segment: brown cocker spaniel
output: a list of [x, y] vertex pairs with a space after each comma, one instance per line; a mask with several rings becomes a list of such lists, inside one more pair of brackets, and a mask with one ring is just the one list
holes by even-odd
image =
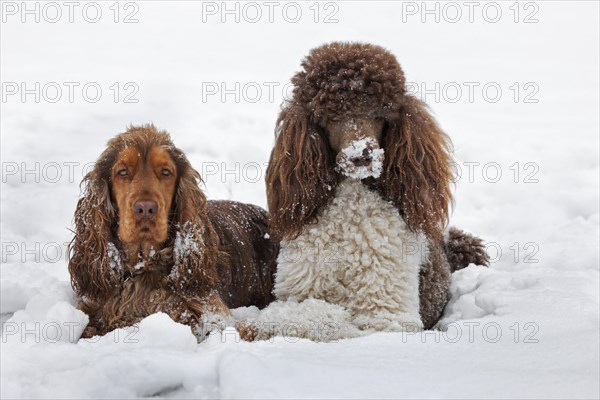
[[90, 316], [90, 322], [82, 336], [102, 335], [116, 328], [129, 326], [156, 312], [165, 312], [174, 320], [191, 326], [196, 334], [202, 333], [199, 324], [209, 321], [219, 323], [230, 320], [230, 308], [254, 305], [262, 308], [270, 302], [277, 247], [267, 233], [267, 216], [265, 211], [256, 206], [228, 201], [208, 201], [199, 186], [200, 176], [191, 166], [183, 152], [174, 146], [168, 134], [149, 125], [130, 128], [112, 139], [82, 183], [84, 190], [75, 213], [75, 235], [70, 245], [69, 270], [73, 287], [78, 296], [78, 307]]

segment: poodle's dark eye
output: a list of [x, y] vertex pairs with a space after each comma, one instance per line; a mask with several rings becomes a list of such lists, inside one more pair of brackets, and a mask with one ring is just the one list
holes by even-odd
[[172, 175], [172, 173], [169, 169], [165, 168], [163, 168], [161, 172], [161, 174], [163, 177], [167, 177]]

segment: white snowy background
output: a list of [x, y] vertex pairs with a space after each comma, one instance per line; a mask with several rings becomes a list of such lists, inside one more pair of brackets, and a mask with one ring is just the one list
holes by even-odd
[[[62, 17], [44, 3], [3, 1], [1, 36], [1, 262], [1, 394], [3, 398], [122, 398], [145, 397], [185, 398], [378, 397], [405, 398], [599, 398], [599, 5], [593, 1], [480, 2], [472, 11], [461, 1], [450, 8], [435, 2], [305, 2], [284, 9], [285, 3], [276, 3], [270, 23], [268, 4], [227, 4], [237, 14], [223, 14], [223, 3], [148, 1], [120, 3], [117, 24], [113, 2], [98, 2], [103, 14], [97, 23], [86, 22], [81, 13], [87, 2], [78, 2], [70, 23], [68, 8], [58, 1]], [[493, 261], [490, 268], [470, 266], [452, 277], [452, 298], [443, 318], [450, 330], [420, 334], [383, 333], [328, 344], [285, 338], [256, 343], [239, 342], [232, 331], [197, 344], [189, 329], [159, 314], [143, 320], [136, 331], [117, 331], [96, 341], [76, 341], [69, 333], [78, 332], [86, 318], [75, 309], [64, 256], [82, 175], [111, 138], [131, 124], [152, 123], [169, 131], [204, 177], [209, 198], [246, 201], [265, 206], [264, 169], [273, 141], [273, 126], [289, 80], [309, 49], [331, 40], [359, 40], [383, 45], [397, 56], [413, 89], [417, 87], [454, 143], [459, 177], [452, 224], [486, 238]], [[94, 88], [84, 97], [81, 88], [90, 82], [101, 86], [102, 96], [93, 104]], [[21, 83], [33, 91], [40, 82], [39, 103], [32, 92], [21, 98]], [[40, 18], [22, 12], [23, 3], [33, 11], [38, 3]], [[75, 82], [72, 102], [65, 82]], [[137, 88], [134, 104], [123, 100]], [[62, 96], [53, 104], [57, 85], [62, 88]], [[122, 23], [131, 12], [138, 23]], [[88, 5], [86, 18], [94, 18], [95, 9]], [[291, 23], [299, 6], [300, 20]], [[424, 6], [438, 14], [425, 14]]]

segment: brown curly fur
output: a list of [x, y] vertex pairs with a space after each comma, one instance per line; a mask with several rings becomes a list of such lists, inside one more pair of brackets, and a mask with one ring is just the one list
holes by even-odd
[[[411, 229], [425, 232], [431, 236], [440, 235], [446, 223], [452, 198], [449, 183], [451, 178], [449, 141], [430, 115], [422, 102], [405, 92], [404, 74], [394, 56], [379, 46], [351, 43], [332, 43], [312, 50], [302, 63], [303, 71], [297, 73], [292, 79], [294, 87], [292, 100], [281, 112], [278, 119], [277, 138], [267, 173], [268, 202], [274, 230], [287, 238], [295, 236], [306, 222], [310, 221], [335, 193], [334, 188], [339, 178], [334, 172], [335, 155], [329, 150], [324, 127], [328, 120], [340, 119], [348, 115], [366, 115], [385, 119], [384, 144], [386, 155], [382, 177], [369, 184], [385, 198], [395, 204]], [[352, 86], [352, 82], [361, 82], [360, 87]]]
[[[224, 201], [208, 201], [199, 187], [200, 176], [191, 166], [183, 152], [174, 146], [168, 134], [150, 125], [130, 128], [109, 141], [107, 148], [98, 159], [94, 167], [82, 180], [83, 196], [79, 201], [75, 213], [75, 235], [69, 247], [69, 269], [72, 285], [79, 298], [78, 306], [91, 317], [83, 336], [103, 334], [115, 328], [132, 325], [148, 315], [160, 311], [167, 313], [176, 321], [191, 325], [198, 324], [205, 312], [229, 316], [229, 308], [253, 305], [262, 307], [270, 303], [277, 245], [267, 237], [267, 216], [265, 211], [256, 206]], [[113, 179], [111, 171], [120, 152], [129, 147], [136, 147], [140, 155], [145, 155], [154, 147], [165, 149], [176, 167], [177, 179], [172, 207], [168, 214], [168, 237], [145, 262], [144, 268], [138, 270], [132, 266], [138, 262], [127, 253], [128, 245], [121, 240], [117, 232], [122, 217], [113, 193]], [[194, 245], [178, 250], [174, 244], [178, 236], [187, 238]]]
[[[304, 225], [315, 220], [319, 212], [336, 194], [335, 188], [342, 177], [335, 171], [336, 155], [330, 147], [327, 128], [329, 122], [359, 116], [382, 119], [384, 123], [381, 147], [386, 151], [382, 174], [378, 179], [368, 178], [363, 181], [384, 198], [394, 204], [410, 229], [424, 234], [429, 238], [430, 256], [424, 264], [421, 275], [421, 316], [426, 327], [431, 327], [440, 316], [448, 299], [448, 287], [451, 268], [444, 250], [443, 231], [447, 224], [452, 198], [450, 186], [451, 178], [451, 142], [427, 110], [425, 104], [406, 92], [404, 74], [395, 57], [382, 47], [359, 43], [334, 42], [311, 50], [302, 63], [302, 70], [293, 76], [293, 96], [282, 110], [277, 121], [276, 138], [266, 176], [268, 205], [271, 218], [271, 226], [278, 239], [291, 239], [297, 236]], [[473, 258], [471, 262], [488, 262], [480, 243], [473, 243], [481, 257]], [[463, 265], [474, 252], [464, 252]], [[452, 247], [449, 252], [460, 252], [460, 248]]]
[[471, 263], [486, 266], [489, 264], [489, 257], [485, 250], [482, 239], [471, 235], [461, 230], [451, 227], [444, 242], [444, 250], [450, 264], [452, 272], [465, 268]]

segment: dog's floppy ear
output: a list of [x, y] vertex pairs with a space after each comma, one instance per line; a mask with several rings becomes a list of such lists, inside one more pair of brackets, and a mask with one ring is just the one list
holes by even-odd
[[452, 202], [452, 196], [450, 188], [451, 174], [450, 141], [427, 110], [424, 103], [412, 96], [405, 95], [399, 118], [387, 122], [384, 134], [385, 161], [379, 189], [385, 197], [397, 206], [411, 230], [433, 236], [441, 234], [449, 216], [449, 208]]
[[218, 250], [218, 238], [207, 216], [206, 197], [199, 186], [201, 178], [198, 172], [192, 168], [184, 153], [179, 149], [171, 147], [171, 156], [177, 166], [178, 180], [171, 219], [171, 234], [174, 238], [173, 245], [173, 265], [169, 280], [174, 290], [186, 296], [198, 296], [208, 292], [217, 285], [216, 259]]
[[83, 188], [83, 196], [78, 202], [74, 216], [75, 228], [75, 235], [69, 245], [69, 269], [72, 285], [77, 294], [95, 300], [99, 300], [109, 295], [123, 277], [123, 272], [119, 252], [113, 239], [113, 231], [116, 227], [116, 211], [111, 202], [109, 185], [110, 171], [106, 171], [106, 161], [109, 157], [106, 151], [93, 168], [84, 178], [81, 184]]
[[178, 177], [173, 208], [173, 222], [177, 225], [181, 225], [191, 221], [201, 221], [205, 216], [207, 199], [199, 186], [202, 181], [199, 173], [192, 167], [184, 153], [180, 149], [172, 147], [171, 149], [171, 156], [177, 167], [177, 175]]
[[309, 121], [304, 111], [297, 107], [290, 105], [282, 110], [278, 118], [275, 146], [272, 151], [266, 175], [267, 197], [269, 210], [271, 218], [271, 228], [275, 234], [283, 238], [292, 238], [296, 236], [304, 225], [315, 216], [318, 210], [324, 206], [335, 191], [336, 179], [333, 166], [334, 161], [328, 146], [318, 127]]

